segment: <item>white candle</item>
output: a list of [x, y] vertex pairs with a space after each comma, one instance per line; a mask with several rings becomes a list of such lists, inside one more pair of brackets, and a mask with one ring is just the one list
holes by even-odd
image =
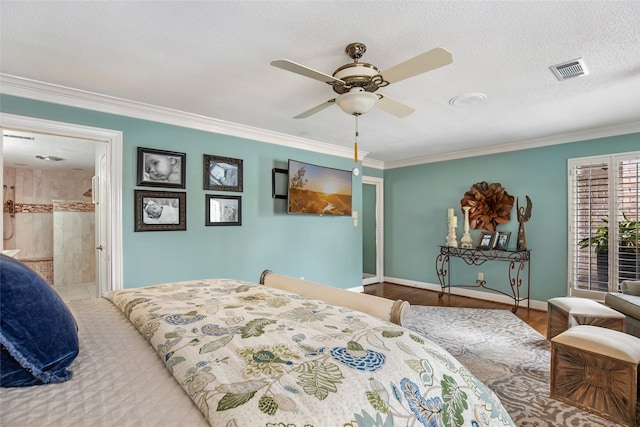
[[457, 216], [453, 216], [449, 218], [450, 222], [450, 226], [453, 227], [457, 227]]
[[454, 208], [449, 208], [447, 213], [447, 217], [449, 218], [454, 216]]
[[477, 276], [477, 280], [482, 281], [484, 280], [484, 276], [483, 272], [478, 272]]

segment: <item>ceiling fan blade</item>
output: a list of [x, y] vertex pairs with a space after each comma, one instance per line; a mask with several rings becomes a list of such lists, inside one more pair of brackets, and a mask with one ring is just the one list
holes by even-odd
[[376, 107], [377, 107], [399, 118], [402, 118], [407, 116], [416, 110], [396, 100], [385, 95], [377, 94], [380, 98], [376, 103]]
[[385, 80], [391, 83], [397, 82], [414, 76], [452, 63], [452, 53], [442, 48], [435, 48], [394, 66], [382, 72], [381, 74]]
[[325, 109], [329, 107], [335, 103], [335, 98], [329, 100], [302, 113], [294, 117], [294, 119], [299, 119], [308, 117]]
[[336, 83], [345, 84], [345, 82], [341, 80], [329, 75], [312, 69], [296, 63], [285, 59], [286, 60], [275, 60], [271, 62], [272, 66], [279, 68], [317, 80], [321, 81], [328, 84]]

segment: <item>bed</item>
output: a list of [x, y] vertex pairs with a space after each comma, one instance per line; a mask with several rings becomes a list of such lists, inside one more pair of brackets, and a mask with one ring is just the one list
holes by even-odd
[[[29, 387], [0, 388], [0, 425], [67, 425], [274, 426], [515, 426], [495, 395], [441, 347], [401, 326], [409, 305], [346, 291], [265, 272], [257, 283], [226, 279], [196, 280], [115, 291], [98, 300], [72, 302], [67, 304], [78, 325], [79, 353], [67, 368], [74, 374], [66, 381]], [[326, 290], [327, 299], [340, 298], [343, 306], [302, 295], [307, 287], [311, 293]], [[301, 290], [298, 294], [282, 288], [294, 286]], [[351, 308], [364, 303], [365, 311]]]

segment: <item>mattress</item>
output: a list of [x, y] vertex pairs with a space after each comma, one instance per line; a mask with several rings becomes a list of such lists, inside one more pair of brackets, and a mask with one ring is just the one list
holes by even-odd
[[21, 388], [0, 388], [0, 425], [7, 426], [126, 426], [158, 425], [175, 426], [209, 426], [208, 422], [172, 376], [150, 345], [112, 303], [104, 298], [95, 300], [77, 301], [67, 303], [78, 322], [80, 351], [70, 368], [74, 375], [68, 382]]

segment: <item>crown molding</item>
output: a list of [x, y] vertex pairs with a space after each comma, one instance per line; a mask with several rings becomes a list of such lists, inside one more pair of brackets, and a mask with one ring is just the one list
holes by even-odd
[[378, 169], [385, 169], [385, 162], [380, 160], [370, 159], [365, 158], [362, 160], [362, 164], [364, 167], [368, 167]]
[[635, 133], [640, 133], [640, 121], [633, 121], [631, 122], [610, 126], [577, 131], [531, 139], [512, 142], [503, 144], [497, 144], [476, 149], [469, 149], [430, 156], [426, 156], [390, 162], [384, 162], [383, 170], [451, 160], [494, 154], [548, 146], [600, 138]]
[[[163, 123], [242, 138], [340, 157], [353, 158], [353, 149], [293, 136], [208, 117], [124, 99], [11, 75], [0, 73], [0, 93], [30, 99], [118, 115]], [[363, 158], [370, 153], [359, 150], [358, 155]]]
[[[1, 73], [0, 74], [0, 93], [20, 97], [96, 111], [163, 123], [268, 143], [345, 158], [352, 158], [353, 152], [351, 148], [339, 146], [217, 119], [110, 96]], [[513, 151], [633, 133], [640, 133], [640, 120], [611, 126], [590, 129], [507, 143], [434, 155], [423, 156], [389, 162], [366, 158], [369, 152], [358, 150], [358, 156], [363, 159], [362, 166], [383, 170]]]

